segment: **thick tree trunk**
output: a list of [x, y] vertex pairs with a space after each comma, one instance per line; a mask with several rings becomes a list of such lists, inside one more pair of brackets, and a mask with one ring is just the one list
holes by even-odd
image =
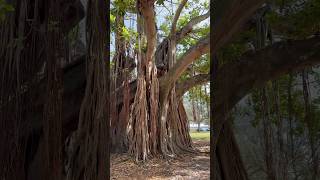
[[[1, 32], [0, 57], [1, 61], [0, 72], [0, 118], [2, 122], [0, 140], [1, 145], [0, 156], [0, 179], [36, 179], [29, 176], [33, 170], [40, 170], [31, 165], [34, 160], [34, 153], [46, 153], [38, 164], [44, 168], [41, 177], [57, 178], [61, 177], [61, 154], [62, 150], [61, 137], [61, 106], [61, 78], [59, 70], [60, 63], [56, 63], [61, 60], [61, 47], [62, 43], [55, 33], [47, 33], [48, 31], [57, 30], [61, 33], [67, 33], [83, 16], [83, 12], [80, 1], [72, 0], [65, 1], [61, 4], [55, 1], [50, 2], [22, 0], [23, 1], [9, 1], [16, 11], [7, 14], [6, 20], [2, 21], [0, 25]], [[35, 98], [44, 97], [45, 94], [49, 95], [46, 103], [46, 112], [43, 111], [44, 105], [44, 99], [42, 99], [41, 105], [36, 106]], [[38, 149], [38, 142], [45, 133], [47, 141], [46, 148]], [[48, 20], [50, 14], [50, 21], [53, 15], [57, 23], [53, 27]], [[53, 6], [59, 9], [59, 17], [55, 15], [56, 11]], [[45, 78], [39, 88], [39, 82], [45, 75]], [[35, 130], [41, 123], [41, 132]], [[46, 58], [51, 64], [45, 65]], [[37, 175], [40, 175], [39, 171], [36, 171]], [[41, 91], [36, 92], [37, 89], [41, 89]], [[36, 123], [33, 119], [37, 119]], [[49, 66], [53, 68], [48, 69]]]
[[[145, 161], [150, 153], [150, 146], [151, 148], [151, 152], [155, 152], [155, 148], [158, 141], [155, 139], [157, 135], [157, 130], [155, 127], [157, 126], [158, 102], [159, 88], [157, 76], [157, 70], [154, 62], [154, 58], [156, 47], [156, 35], [155, 22], [154, 1], [139, 0], [137, 3], [138, 18], [137, 29], [139, 33], [139, 40], [138, 44], [139, 48], [137, 55], [138, 63], [137, 90], [135, 96], [134, 102], [131, 109], [128, 127], [129, 147], [129, 152], [135, 156], [136, 161], [142, 160]], [[151, 145], [149, 146], [150, 138], [154, 140]], [[146, 52], [141, 50], [146, 47]]]
[[58, 179], [62, 179], [63, 163], [63, 159], [62, 155], [63, 150], [62, 141], [62, 73], [61, 67], [62, 59], [67, 59], [63, 53], [62, 49], [64, 48], [65, 44], [63, 44], [63, 36], [61, 30], [61, 26], [59, 25], [55, 28], [50, 26], [50, 22], [61, 22], [62, 17], [60, 15], [59, 8], [60, 0], [56, 0], [49, 3], [50, 8], [48, 14], [48, 20], [47, 18], [48, 25], [47, 30], [48, 44], [46, 47], [46, 62], [47, 86], [46, 95], [47, 97], [45, 102], [43, 116], [44, 125], [43, 132], [44, 130], [45, 153], [45, 157], [46, 165], [45, 172], [47, 179], [52, 180]]
[[108, 163], [109, 161], [109, 121], [108, 117], [109, 111], [109, 104], [107, 103], [109, 100], [109, 84], [107, 83], [109, 79], [109, 62], [105, 59], [110, 55], [106, 53], [105, 48], [108, 36], [106, 24], [109, 20], [107, 13], [108, 6], [105, 1], [91, 0], [88, 1], [87, 18], [86, 24], [87, 26], [87, 43], [88, 47], [87, 56], [87, 83], [84, 97], [80, 109], [78, 127], [77, 131], [71, 136], [67, 151], [68, 158], [67, 169], [67, 179], [72, 180], [92, 179], [103, 180], [108, 179], [109, 171]]
[[229, 121], [224, 124], [224, 125], [218, 142], [216, 154], [219, 160], [218, 163], [219, 163], [220, 171], [217, 176], [221, 176], [221, 179], [226, 180], [248, 180], [248, 176], [245, 165], [244, 165], [236, 139], [232, 129], [231, 123]]
[[[138, 74], [137, 89], [133, 105], [132, 106], [128, 129], [129, 133], [129, 150], [136, 158], [136, 160], [146, 160], [148, 155], [155, 155], [159, 154], [165, 156], [172, 155], [183, 150], [189, 151], [190, 147], [190, 143], [187, 126], [187, 120], [184, 116], [183, 109], [179, 115], [179, 100], [177, 99], [174, 86], [169, 89], [167, 87], [165, 92], [159, 90], [158, 76], [166, 72], [174, 62], [175, 56], [175, 37], [171, 37], [169, 41], [161, 47], [165, 48], [155, 53], [156, 34], [154, 16], [154, 1], [139, 0], [137, 4], [139, 15], [143, 21], [138, 20], [138, 32], [141, 32], [139, 45], [143, 47], [146, 40], [146, 51], [143, 53], [140, 48], [138, 55]], [[158, 75], [155, 59], [154, 60], [155, 55], [162, 58], [166, 65], [164, 65]], [[169, 87], [171, 84], [164, 83], [159, 86]]]
[[189, 134], [188, 122], [186, 113], [183, 105], [182, 100], [179, 100], [175, 99], [177, 97], [172, 97], [173, 99], [170, 103], [169, 106], [170, 108], [168, 114], [168, 120], [170, 124], [171, 130], [170, 128], [172, 138], [170, 138], [172, 142], [172, 147], [175, 153], [178, 154], [182, 152], [193, 152], [192, 147], [192, 143], [191, 138]]

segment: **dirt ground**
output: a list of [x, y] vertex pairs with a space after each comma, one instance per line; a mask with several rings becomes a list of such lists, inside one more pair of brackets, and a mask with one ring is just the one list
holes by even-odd
[[111, 179], [116, 180], [123, 180], [127, 179], [138, 180], [145, 180], [143, 179], [152, 180], [158, 180], [162, 179], [169, 180], [205, 180], [209, 179], [210, 169], [210, 147], [208, 141], [203, 141], [199, 140], [194, 142], [194, 146], [199, 152], [195, 154], [182, 154], [181, 157], [173, 158], [166, 160], [165, 159], [153, 158], [149, 160], [144, 164], [135, 164], [133, 160], [126, 154], [111, 154]]

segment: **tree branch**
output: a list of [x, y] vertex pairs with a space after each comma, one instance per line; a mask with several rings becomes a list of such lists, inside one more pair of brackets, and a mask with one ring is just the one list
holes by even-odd
[[207, 13], [196, 17], [192, 19], [182, 28], [176, 33], [176, 39], [178, 43], [180, 41], [185, 37], [191, 32], [192, 32], [194, 26], [199, 23], [210, 17], [210, 12], [208, 11]]
[[189, 49], [177, 62], [169, 71], [167, 74], [160, 78], [160, 83], [170, 83], [168, 84], [174, 83], [187, 68], [190, 64], [204, 54], [208, 53], [210, 48], [210, 44], [209, 39], [210, 41], [210, 36], [208, 35], [197, 43], [197, 44]]
[[177, 9], [172, 23], [171, 30], [170, 34], [171, 36], [176, 33], [176, 25], [181, 13], [183, 8], [187, 2], [189, 0], [182, 0], [182, 1]]
[[[214, 85], [214, 90], [215, 98], [213, 102], [213, 106], [215, 109], [213, 119], [214, 117], [214, 122], [215, 138], [217, 138], [225, 121], [230, 111], [236, 104], [239, 101], [254, 88], [263, 87], [267, 81], [275, 79], [291, 71], [297, 71], [307, 67], [311, 67], [320, 63], [320, 37], [310, 38], [312, 39], [280, 42], [255, 52], [249, 52], [243, 55], [238, 61], [227, 63], [218, 69], [217, 76], [213, 79]], [[213, 146], [215, 147], [217, 142], [215, 140]]]
[[246, 0], [242, 1], [234, 0], [230, 0], [228, 1], [214, 1], [212, 5], [213, 9], [213, 16], [211, 24], [213, 24], [212, 27], [215, 27], [211, 31], [212, 38], [211, 43], [212, 52], [215, 52], [226, 43], [231, 40], [232, 36], [237, 33], [238, 33], [242, 26], [248, 19], [266, 0]]
[[176, 84], [176, 96], [179, 97], [183, 96], [185, 92], [186, 92], [193, 87], [198, 86], [196, 85], [201, 85], [208, 82], [210, 79], [210, 75], [208, 74], [200, 74], [196, 75], [187, 79], [182, 82]]

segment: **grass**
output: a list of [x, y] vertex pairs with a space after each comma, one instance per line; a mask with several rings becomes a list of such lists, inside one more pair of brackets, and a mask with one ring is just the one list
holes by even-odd
[[200, 132], [202, 131], [198, 132], [196, 131], [192, 131], [191, 130], [190, 135], [193, 141], [194, 140], [201, 140], [210, 141], [210, 132], [204, 131]]

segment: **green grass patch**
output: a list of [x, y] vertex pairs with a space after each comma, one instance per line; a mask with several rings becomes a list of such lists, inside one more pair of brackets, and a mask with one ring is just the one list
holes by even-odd
[[210, 132], [200, 132], [202, 131], [198, 132], [194, 131], [192, 132], [190, 132], [190, 137], [191, 135], [192, 140], [203, 140], [210, 141]]

